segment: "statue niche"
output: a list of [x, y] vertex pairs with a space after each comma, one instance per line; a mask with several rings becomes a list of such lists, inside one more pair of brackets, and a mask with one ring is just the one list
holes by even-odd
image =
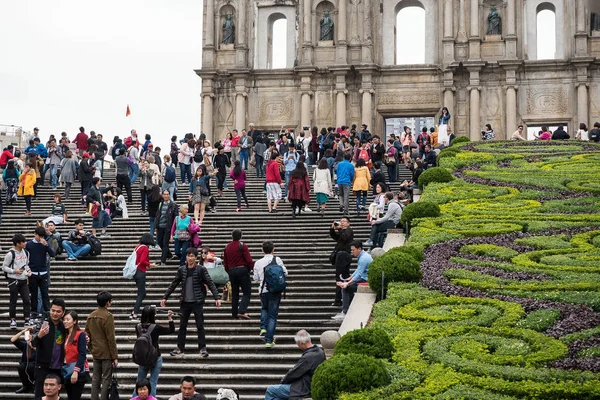
[[325, 11], [323, 18], [320, 21], [320, 41], [333, 41], [333, 34], [334, 24], [333, 20], [329, 17], [329, 12]]
[[235, 40], [235, 26], [232, 20], [232, 15], [230, 14], [228, 15], [227, 15], [222, 27], [222, 39], [221, 43], [224, 44], [234, 44]]
[[500, 15], [497, 11], [496, 6], [492, 6], [490, 12], [488, 16], [488, 24], [487, 35], [502, 35], [502, 19]]

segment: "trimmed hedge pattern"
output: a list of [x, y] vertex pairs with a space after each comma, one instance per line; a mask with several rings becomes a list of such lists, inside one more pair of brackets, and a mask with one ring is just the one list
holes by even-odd
[[[373, 327], [387, 332], [394, 340], [393, 363], [384, 364], [391, 379], [389, 385], [339, 396], [342, 400], [408, 399], [600, 399], [600, 228], [600, 145], [586, 142], [493, 142], [455, 143], [438, 156], [439, 168], [419, 185], [425, 187], [421, 199], [427, 211], [439, 204], [439, 216], [407, 208], [403, 220], [412, 223], [408, 245], [425, 255], [420, 267], [421, 283], [402, 283], [395, 279], [389, 280], [386, 299], [375, 305]], [[440, 169], [453, 173], [455, 179], [441, 178]]]

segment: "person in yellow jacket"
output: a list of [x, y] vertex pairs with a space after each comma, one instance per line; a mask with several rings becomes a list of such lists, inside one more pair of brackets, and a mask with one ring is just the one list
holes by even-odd
[[366, 210], [367, 194], [370, 188], [370, 181], [371, 177], [370, 172], [363, 158], [359, 158], [356, 163], [355, 170], [353, 185], [353, 191], [355, 192], [356, 200], [356, 209], [358, 215], [362, 210]]
[[25, 198], [26, 207], [26, 211], [25, 215], [31, 215], [31, 199], [34, 194], [34, 187], [37, 178], [34, 170], [30, 164], [26, 164], [22, 173], [19, 178], [20, 181], [18, 191], [18, 195]]

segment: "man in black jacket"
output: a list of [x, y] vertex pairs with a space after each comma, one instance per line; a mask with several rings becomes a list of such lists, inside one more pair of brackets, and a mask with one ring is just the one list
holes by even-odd
[[131, 182], [129, 178], [129, 163], [125, 154], [125, 148], [119, 149], [117, 157], [115, 158], [115, 162], [117, 169], [117, 173], [116, 177], [117, 187], [123, 191], [124, 186], [127, 194], [127, 203], [130, 204], [132, 203], [132, 197]]
[[93, 168], [90, 162], [90, 156], [88, 153], [84, 153], [78, 169], [78, 180], [80, 181], [82, 193], [82, 204], [86, 204], [84, 199], [90, 187], [93, 176]]
[[177, 348], [170, 352], [170, 356], [182, 355], [184, 351], [187, 331], [188, 320], [193, 311], [197, 327], [198, 343], [201, 357], [208, 357], [206, 346], [205, 333], [203, 325], [203, 308], [206, 295], [207, 295], [205, 285], [207, 285], [213, 295], [217, 307], [221, 307], [221, 302], [219, 293], [207, 270], [203, 265], [197, 264], [198, 252], [197, 248], [189, 248], [186, 252], [186, 265], [179, 267], [176, 276], [167, 289], [161, 301], [161, 307], [165, 307], [167, 299], [174, 291], [181, 282], [182, 286], [180, 300], [180, 327], [177, 342]]
[[295, 341], [299, 348], [303, 350], [302, 356], [293, 368], [289, 370], [285, 376], [281, 379], [281, 384], [277, 385], [270, 385], [267, 389], [265, 395], [265, 400], [307, 398], [311, 397], [311, 388], [312, 376], [317, 368], [326, 358], [324, 351], [316, 345], [312, 344], [310, 334], [305, 330], [300, 330], [295, 336]]
[[566, 140], [570, 139], [570, 135], [565, 131], [564, 132], [564, 128], [561, 124], [554, 132], [551, 138], [551, 140]]
[[35, 368], [35, 399], [41, 399], [44, 395], [43, 387], [45, 378], [49, 374], [55, 374], [62, 377], [62, 367], [64, 359], [64, 342], [66, 338], [65, 329], [62, 322], [62, 318], [65, 311], [66, 305], [64, 299], [54, 299], [52, 303], [49, 315], [49, 321], [45, 321], [33, 339], [32, 345], [37, 351], [37, 356]]
[[[332, 239], [336, 241], [336, 245], [330, 260], [336, 269], [336, 282], [340, 282], [350, 276], [350, 265], [352, 261], [352, 256], [350, 252], [350, 245], [354, 239], [353, 231], [350, 227], [350, 219], [345, 216], [338, 221], [333, 222], [330, 229], [330, 235]], [[342, 303], [342, 292], [340, 287], [336, 285], [335, 302], [331, 305], [341, 307]]]
[[178, 205], [170, 199], [170, 193], [168, 189], [162, 191], [162, 198], [163, 200], [158, 207], [155, 219], [157, 230], [157, 245], [160, 246], [162, 252], [160, 261], [157, 265], [165, 264], [167, 259], [172, 257], [170, 250], [170, 237], [171, 229], [178, 213]]

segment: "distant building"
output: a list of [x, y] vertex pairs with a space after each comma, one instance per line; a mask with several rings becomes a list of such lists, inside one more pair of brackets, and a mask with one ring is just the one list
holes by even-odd
[[23, 143], [25, 138], [29, 133], [23, 131], [22, 127], [18, 126], [10, 125], [4, 125], [0, 124], [0, 150], [5, 148], [9, 145], [13, 144], [12, 145], [18, 148], [22, 148]]

